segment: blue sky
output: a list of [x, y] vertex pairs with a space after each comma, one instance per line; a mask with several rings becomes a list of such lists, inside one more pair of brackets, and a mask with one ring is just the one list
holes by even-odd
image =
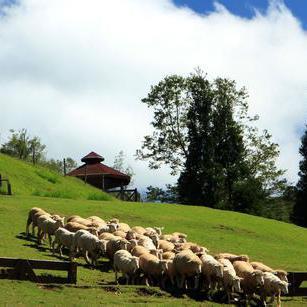
[[[182, 6], [187, 6], [199, 13], [204, 13], [209, 12], [214, 10], [213, 2], [218, 2], [222, 4], [230, 11], [234, 14], [238, 15], [243, 17], [250, 18], [254, 15], [254, 10], [255, 8], [260, 11], [265, 11], [268, 5], [269, 1], [267, 0], [220, 0], [216, 1], [212, 0], [173, 0], [176, 5]], [[307, 29], [307, 0], [284, 0], [285, 5], [291, 10], [294, 16], [295, 16], [302, 22], [304, 29]]]
[[[4, 143], [10, 128], [27, 128], [31, 136], [38, 135], [48, 147], [48, 157], [59, 159], [69, 156], [77, 160], [92, 150], [106, 157], [106, 165], [112, 165], [114, 158], [120, 150], [124, 150], [128, 162], [136, 173], [135, 186], [142, 188], [150, 185], [157, 186], [175, 182], [176, 178], [169, 175], [169, 169], [165, 167], [154, 171], [148, 169], [148, 163], [134, 160], [135, 149], [140, 148], [144, 135], [151, 133], [152, 111], [140, 102], [147, 94], [151, 86], [170, 74], [188, 75], [196, 66], [208, 73], [209, 78], [224, 77], [236, 80], [238, 86], [246, 86], [249, 94], [250, 115], [259, 114], [258, 127], [269, 131], [280, 148], [279, 168], [287, 169], [287, 179], [292, 182], [296, 182], [300, 156], [298, 150], [307, 118], [307, 31], [307, 0], [285, 0], [286, 10], [273, 6], [268, 10], [268, 0], [218, 0], [228, 9], [230, 14], [214, 9], [214, 0], [24, 0], [0, 0], [0, 86], [1, 90], [0, 113], [0, 141]], [[188, 10], [166, 5], [166, 1], [188, 6], [199, 14], [191, 14]], [[253, 17], [255, 9], [264, 14]], [[8, 6], [19, 1], [22, 5]], [[8, 18], [1, 18], [1, 14], [5, 14]], [[233, 15], [247, 18], [233, 18]], [[298, 20], [304, 25], [304, 32]]]

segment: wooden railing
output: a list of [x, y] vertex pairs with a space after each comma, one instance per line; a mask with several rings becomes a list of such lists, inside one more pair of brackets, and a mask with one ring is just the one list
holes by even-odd
[[288, 279], [290, 284], [289, 287], [289, 292], [288, 296], [307, 296], [307, 287], [300, 287], [303, 282], [306, 281], [307, 281], [307, 272], [289, 272], [288, 275]]
[[[74, 262], [60, 261], [38, 260], [28, 259], [6, 258], [0, 257], [0, 279], [7, 279], [28, 280], [39, 283], [77, 283], [77, 264]], [[48, 274], [38, 275], [34, 272], [34, 269], [44, 270], [48, 270], [67, 271], [67, 277], [53, 276]]]
[[121, 200], [128, 201], [140, 202], [140, 195], [135, 187], [135, 189], [126, 189], [122, 188], [119, 190], [108, 190], [107, 192], [117, 198]]

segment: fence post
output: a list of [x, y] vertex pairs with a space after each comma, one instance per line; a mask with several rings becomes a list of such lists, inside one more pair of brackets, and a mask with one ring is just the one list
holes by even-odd
[[68, 272], [68, 281], [69, 283], [73, 283], [76, 284], [77, 282], [77, 263], [73, 262], [70, 262], [70, 266]]
[[12, 195], [11, 185], [9, 181], [7, 181], [8, 195]]
[[134, 198], [135, 202], [138, 202], [138, 195], [137, 188], [135, 188], [134, 192], [134, 196], [135, 200]]

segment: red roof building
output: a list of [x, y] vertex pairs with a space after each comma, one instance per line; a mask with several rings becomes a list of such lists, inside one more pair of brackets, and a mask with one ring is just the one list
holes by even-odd
[[112, 188], [127, 186], [130, 182], [131, 177], [100, 162], [104, 161], [104, 158], [95, 152], [91, 152], [80, 160], [85, 163], [67, 174], [69, 176], [73, 176], [79, 178], [88, 183], [100, 189], [105, 190], [114, 189]]

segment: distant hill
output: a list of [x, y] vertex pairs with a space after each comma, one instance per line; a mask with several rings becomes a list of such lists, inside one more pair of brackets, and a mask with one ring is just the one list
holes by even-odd
[[14, 195], [35, 196], [75, 199], [102, 200], [112, 200], [113, 198], [109, 195], [89, 185], [84, 184], [81, 180], [71, 177], [65, 177], [44, 167], [31, 164], [27, 162], [19, 160], [3, 154], [0, 154], [0, 173], [3, 178], [8, 178], [12, 186], [12, 191]]

